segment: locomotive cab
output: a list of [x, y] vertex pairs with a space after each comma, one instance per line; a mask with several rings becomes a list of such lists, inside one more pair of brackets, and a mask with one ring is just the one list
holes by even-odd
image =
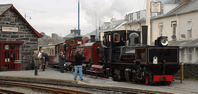
[[[109, 62], [118, 62], [122, 59], [123, 61], [125, 58], [129, 58], [126, 56], [129, 56], [130, 52], [128, 48], [131, 48], [128, 46], [131, 46], [135, 44], [139, 44], [140, 42], [140, 33], [139, 31], [125, 30], [116, 30], [112, 31], [105, 31], [100, 34], [101, 38], [99, 39], [102, 39], [103, 36], [106, 37], [107, 41], [108, 41], [107, 45], [108, 49], [107, 47], [108, 58], [107, 56]], [[100, 51], [100, 55], [103, 56], [103, 52], [104, 51]], [[103, 45], [102, 42], [104, 40], [101, 40], [101, 45]], [[100, 46], [101, 50], [102, 50], [102, 46]], [[128, 51], [128, 53], [125, 52]], [[134, 58], [133, 59], [134, 61]]]

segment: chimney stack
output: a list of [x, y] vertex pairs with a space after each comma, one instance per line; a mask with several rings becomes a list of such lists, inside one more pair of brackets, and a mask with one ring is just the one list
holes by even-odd
[[147, 41], [148, 31], [148, 26], [142, 26], [142, 43], [143, 45], [147, 45]]
[[91, 42], [95, 42], [95, 35], [90, 35], [91, 41]]

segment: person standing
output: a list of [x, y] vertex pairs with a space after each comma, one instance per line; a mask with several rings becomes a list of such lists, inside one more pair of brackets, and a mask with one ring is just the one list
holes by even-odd
[[59, 61], [61, 69], [60, 70], [61, 73], [64, 73], [64, 67], [65, 61], [65, 57], [62, 51], [59, 56]]
[[104, 53], [103, 51], [104, 54], [104, 58], [106, 63], [107, 61], [107, 41], [105, 36], [103, 36], [103, 40], [101, 44], [103, 44], [101, 46], [103, 47]]
[[36, 52], [32, 51], [33, 53], [32, 57], [32, 61], [33, 71], [35, 68], [34, 57], [35, 53]]
[[[43, 61], [43, 56], [41, 51], [39, 51], [38, 56], [40, 59], [41, 64]], [[42, 63], [39, 67], [39, 71], [43, 71], [41, 70], [42, 68]]]
[[77, 78], [77, 72], [79, 71], [80, 80], [82, 81], [83, 80], [82, 75], [83, 75], [82, 70], [82, 61], [86, 58], [80, 54], [78, 50], [75, 56], [74, 54], [75, 62], [74, 63], [75, 67], [74, 80], [78, 79]]
[[45, 58], [45, 68], [46, 70], [49, 62], [49, 57], [47, 53], [46, 52], [44, 56]]
[[41, 64], [40, 58], [38, 56], [38, 51], [34, 51], [34, 61], [35, 71], [34, 75], [35, 73], [35, 76], [38, 76], [38, 66], [42, 65]]

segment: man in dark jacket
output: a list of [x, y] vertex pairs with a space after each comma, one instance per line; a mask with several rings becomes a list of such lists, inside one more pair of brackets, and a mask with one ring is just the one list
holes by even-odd
[[44, 56], [45, 58], [45, 68], [46, 70], [49, 62], [49, 57], [47, 53], [46, 52]]
[[109, 41], [107, 41], [105, 36], [103, 36], [103, 40], [101, 44], [101, 45], [103, 48], [104, 53], [103, 51], [104, 55], [105, 62], [107, 62], [107, 57], [108, 59], [107, 52], [108, 47], [107, 49], [108, 42]]
[[82, 61], [86, 58], [80, 54], [78, 50], [75, 56], [74, 54], [75, 61], [75, 65], [74, 63], [75, 67], [74, 80], [78, 79], [77, 78], [77, 72], [79, 71], [80, 80], [82, 81], [83, 80], [82, 75], [83, 74], [82, 71]]
[[61, 69], [60, 70], [61, 73], [64, 73], [64, 67], [65, 61], [65, 57], [62, 51], [59, 56], [59, 61]]

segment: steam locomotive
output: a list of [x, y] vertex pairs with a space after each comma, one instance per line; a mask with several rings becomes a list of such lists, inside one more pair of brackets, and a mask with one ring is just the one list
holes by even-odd
[[[68, 61], [73, 62], [74, 60], [73, 55], [74, 55], [76, 51], [80, 51], [85, 57], [86, 59], [84, 62], [84, 70], [93, 66], [102, 66], [101, 70], [97, 70], [93, 69], [96, 71], [102, 71], [105, 77], [107, 77], [111, 76], [113, 80], [118, 81], [127, 81], [142, 82], [146, 84], [159, 82], [165, 84], [170, 84], [173, 80], [173, 75], [180, 69], [179, 62], [179, 47], [177, 46], [168, 46], [168, 41], [166, 36], [162, 36], [158, 37], [155, 41], [155, 45], [151, 46], [147, 45], [147, 26], [142, 26], [142, 37], [140, 31], [124, 30], [116, 30], [106, 31], [100, 32], [100, 39], [102, 39], [101, 37], [105, 36], [108, 42], [108, 46], [107, 50], [108, 54], [107, 61], [104, 60], [104, 51], [101, 45], [102, 45], [103, 42], [93, 40], [96, 38], [92, 37], [90, 42], [87, 41], [89, 40], [84, 40], [84, 42], [82, 36], [81, 38], [77, 37], [70, 40], [66, 41], [64, 48], [65, 53], [67, 60]], [[141, 45], [141, 41], [142, 39], [142, 43]]]

